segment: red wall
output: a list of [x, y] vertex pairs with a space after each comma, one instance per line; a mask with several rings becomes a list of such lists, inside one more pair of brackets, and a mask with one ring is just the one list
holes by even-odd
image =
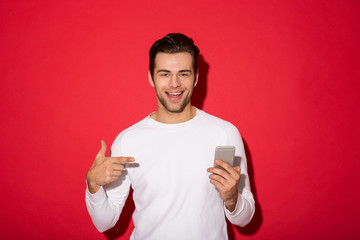
[[359, 93], [360, 71], [359, 63], [360, 51], [360, 2], [355, 0], [340, 1], [201, 1], [185, 0], [172, 3], [164, 0], [152, 1], [18, 1], [2, 0], [0, 4], [0, 125], [1, 239], [127, 239], [133, 227], [129, 217], [134, 206], [130, 204], [116, 229], [103, 234], [97, 232], [88, 215], [84, 203], [85, 175], [99, 149], [101, 139], [106, 140], [109, 146], [120, 131], [146, 116], [156, 108], [155, 94], [147, 79], [148, 51], [153, 42], [170, 32], [182, 32], [192, 37], [200, 48], [203, 58], [200, 83], [196, 90], [195, 104], [208, 112], [233, 122], [240, 130], [246, 143], [254, 192], [258, 204], [254, 221], [245, 228], [230, 228], [230, 238], [235, 239], [354, 239], [360, 236], [358, 224], [360, 194], [358, 180], [360, 161]]

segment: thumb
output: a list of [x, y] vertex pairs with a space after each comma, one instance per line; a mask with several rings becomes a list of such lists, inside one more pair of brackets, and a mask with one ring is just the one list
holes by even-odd
[[107, 147], [105, 141], [103, 140], [101, 140], [101, 147], [99, 152], [98, 152], [97, 156], [104, 157], [105, 157]]

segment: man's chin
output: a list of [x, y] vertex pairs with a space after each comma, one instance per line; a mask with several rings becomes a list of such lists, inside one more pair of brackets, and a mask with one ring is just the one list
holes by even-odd
[[160, 99], [160, 102], [163, 107], [167, 112], [172, 113], [182, 113], [190, 102], [189, 99], [185, 99], [176, 103], [172, 102], [169, 102], [164, 99]]
[[167, 104], [165, 105], [163, 105], [167, 112], [168, 111], [170, 113], [182, 113], [186, 107], [186, 104], [183, 104], [175, 106], [170, 106]]
[[184, 111], [185, 107], [181, 107], [173, 108], [165, 107], [166, 110], [171, 113], [182, 113]]

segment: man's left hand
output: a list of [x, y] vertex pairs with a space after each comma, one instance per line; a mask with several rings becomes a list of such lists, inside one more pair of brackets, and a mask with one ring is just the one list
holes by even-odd
[[215, 163], [226, 170], [220, 169], [213, 167], [206, 170], [212, 174], [208, 177], [210, 178], [210, 183], [214, 185], [218, 190], [220, 194], [221, 199], [223, 200], [226, 207], [230, 212], [234, 211], [237, 202], [238, 194], [238, 184], [240, 180], [240, 174], [241, 170], [239, 166], [233, 167], [226, 163], [220, 160], [215, 160]]

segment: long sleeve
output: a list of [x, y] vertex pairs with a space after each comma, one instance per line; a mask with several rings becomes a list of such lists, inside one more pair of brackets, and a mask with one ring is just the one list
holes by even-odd
[[237, 158], [240, 162], [241, 172], [241, 176], [240, 181], [238, 187], [238, 198], [236, 206], [233, 212], [228, 211], [224, 204], [224, 209], [226, 217], [231, 223], [242, 227], [248, 224], [252, 218], [254, 214], [255, 210], [255, 203], [253, 195], [251, 192], [249, 178], [247, 170], [247, 161], [244, 148], [243, 142], [241, 136], [235, 126], [231, 131], [228, 131], [228, 144], [236, 146], [235, 158], [235, 162]]
[[94, 194], [92, 194], [86, 189], [85, 197], [87, 209], [89, 213], [94, 224], [98, 231], [103, 232], [109, 229], [115, 225], [118, 220], [124, 205], [128, 196], [130, 187], [130, 183], [127, 177], [125, 172], [123, 172], [119, 179], [116, 181], [100, 188], [99, 191]]
[[[92, 220], [94, 224], [98, 231], [103, 232], [111, 228], [115, 225], [119, 218], [129, 193], [130, 187], [130, 181], [126, 170], [123, 170], [119, 178], [115, 181], [100, 188], [95, 194], [91, 194], [87, 187], [86, 189], [85, 198], [87, 209]], [[113, 153], [112, 156], [121, 156], [119, 145], [119, 141], [115, 141], [113, 145], [111, 151]]]
[[228, 211], [224, 205], [225, 213], [227, 218], [231, 223], [239, 226], [242, 227], [248, 224], [252, 218], [255, 211], [255, 204], [254, 200], [252, 196], [246, 195], [245, 196], [239, 192], [238, 195], [238, 200], [234, 211], [232, 212]]

